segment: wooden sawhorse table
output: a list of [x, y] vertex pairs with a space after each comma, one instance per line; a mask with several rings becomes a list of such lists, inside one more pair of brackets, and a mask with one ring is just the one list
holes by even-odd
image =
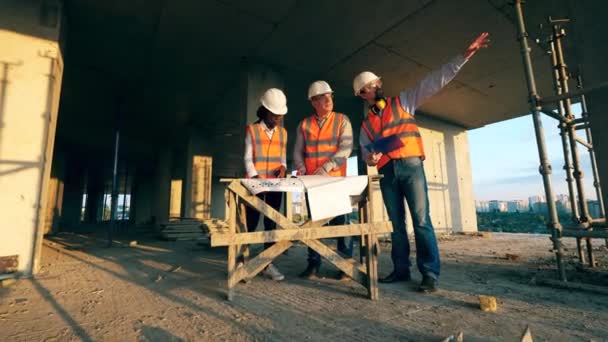
[[[228, 263], [227, 296], [229, 301], [234, 298], [234, 288], [242, 280], [253, 278], [277, 257], [293, 245], [294, 241], [300, 241], [317, 252], [328, 261], [354, 280], [367, 288], [369, 299], [378, 300], [378, 271], [377, 267], [379, 250], [377, 235], [392, 232], [391, 222], [371, 222], [373, 207], [371, 189], [373, 182], [378, 180], [381, 176], [368, 176], [368, 185], [359, 204], [360, 224], [333, 226], [323, 226], [330, 218], [318, 221], [309, 221], [299, 227], [282, 214], [248, 191], [237, 179], [221, 180], [229, 183], [226, 190], [227, 204], [226, 221], [208, 225], [211, 247], [228, 246]], [[359, 262], [349, 262], [318, 239], [334, 237], [361, 236], [361, 250]], [[244, 220], [246, 204], [278, 224], [275, 231], [247, 232]], [[250, 244], [274, 242], [273, 245], [237, 268], [237, 258], [241, 253], [248, 258]], [[237, 220], [238, 211], [241, 219]]]

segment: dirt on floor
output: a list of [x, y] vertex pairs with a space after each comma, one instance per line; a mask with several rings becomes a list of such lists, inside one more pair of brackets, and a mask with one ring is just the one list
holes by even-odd
[[[421, 277], [415, 271], [412, 283], [380, 284], [380, 300], [367, 300], [365, 288], [353, 282], [333, 280], [337, 270], [325, 263], [321, 272], [326, 277], [313, 282], [296, 277], [306, 266], [306, 248], [300, 244], [293, 247], [275, 263], [287, 277], [282, 283], [259, 277], [248, 283], [238, 285], [234, 302], [225, 301], [226, 249], [213, 249], [194, 242], [141, 241], [130, 247], [128, 239], [112, 248], [103, 248], [103, 242], [90, 236], [65, 234], [45, 240], [42, 271], [35, 277], [22, 279], [10, 287], [0, 289], [0, 341], [241, 341], [258, 340], [281, 341], [291, 340], [318, 341], [439, 341], [460, 331], [464, 332], [465, 341], [518, 341], [525, 328], [529, 326], [535, 341], [608, 341], [608, 295], [535, 286], [536, 277], [557, 277], [549, 237], [545, 235], [494, 234], [490, 237], [450, 236], [441, 238], [442, 272], [439, 292], [423, 295], [414, 290]], [[566, 261], [571, 279], [589, 278], [608, 289], [608, 253], [603, 241], [596, 241], [595, 254], [600, 267], [594, 271], [576, 270], [576, 247], [570, 238]], [[498, 303], [498, 312], [484, 312], [479, 309], [479, 295], [496, 296]], [[391, 272], [390, 245], [384, 245], [379, 264], [380, 275]]]

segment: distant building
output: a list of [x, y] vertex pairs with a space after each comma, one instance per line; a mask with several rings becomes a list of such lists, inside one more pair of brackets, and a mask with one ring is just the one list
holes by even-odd
[[526, 212], [529, 210], [528, 205], [528, 201], [524, 200], [514, 200], [512, 201], [508, 201], [507, 204], [507, 211], [511, 213], [520, 212]]
[[487, 201], [476, 201], [476, 211], [479, 213], [485, 213], [489, 212], [489, 202]]
[[591, 216], [591, 217], [595, 219], [600, 218], [600, 208], [599, 201], [595, 200], [588, 200], [587, 203], [589, 211], [589, 213]]
[[489, 211], [492, 212], [507, 212], [508, 210], [508, 206], [506, 201], [492, 200], [490, 201], [489, 202]]
[[559, 194], [561, 195], [556, 196], [556, 205], [558, 212], [563, 213], [569, 213], [572, 211], [570, 203], [570, 199], [568, 195], [564, 194]]
[[529, 197], [528, 202], [529, 207], [532, 211], [537, 212], [542, 212], [542, 209], [543, 205], [539, 203], [544, 203], [544, 208], [546, 208], [546, 204], [543, 196], [535, 195], [537, 196], [533, 196]]

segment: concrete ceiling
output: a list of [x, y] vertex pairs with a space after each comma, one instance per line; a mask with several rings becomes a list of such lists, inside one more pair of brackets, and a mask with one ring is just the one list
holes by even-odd
[[[528, 113], [527, 93], [511, 7], [506, 0], [316, 1], [281, 0], [257, 1], [218, 0], [210, 1], [182, 0], [65, 0], [68, 23], [65, 84], [62, 107], [69, 108], [82, 93], [108, 93], [116, 95], [98, 95], [99, 100], [109, 101], [126, 93], [133, 99], [126, 110], [138, 120], [162, 127], [170, 121], [178, 126], [189, 121], [194, 108], [207, 108], [226, 89], [232, 87], [239, 78], [243, 61], [257, 61], [306, 74], [311, 78], [325, 78], [345, 93], [350, 92], [351, 77], [363, 70], [372, 70], [381, 75], [390, 94], [414, 85], [420, 78], [458, 53], [480, 32], [489, 30], [493, 42], [490, 48], [483, 51], [466, 65], [455, 81], [419, 109], [425, 113], [472, 129]], [[548, 57], [535, 45], [533, 55], [542, 94], [550, 91]], [[561, 1], [533, 1], [528, 20], [534, 24], [542, 21]], [[150, 114], [159, 111], [171, 114], [163, 116]]]

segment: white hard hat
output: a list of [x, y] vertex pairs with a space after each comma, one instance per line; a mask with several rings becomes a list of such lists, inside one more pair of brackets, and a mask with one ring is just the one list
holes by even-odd
[[380, 79], [380, 77], [369, 71], [364, 71], [359, 74], [354, 78], [353, 85], [354, 92], [355, 96], [358, 96], [362, 88], [369, 83]]
[[310, 101], [312, 97], [323, 94], [329, 93], [333, 93], [333, 91], [327, 82], [319, 80], [314, 82], [309, 86], [308, 93], [308, 98]]
[[276, 115], [285, 115], [288, 110], [286, 103], [287, 102], [285, 94], [280, 89], [274, 88], [270, 88], [264, 93], [260, 99], [260, 103], [267, 109], [271, 112]]

